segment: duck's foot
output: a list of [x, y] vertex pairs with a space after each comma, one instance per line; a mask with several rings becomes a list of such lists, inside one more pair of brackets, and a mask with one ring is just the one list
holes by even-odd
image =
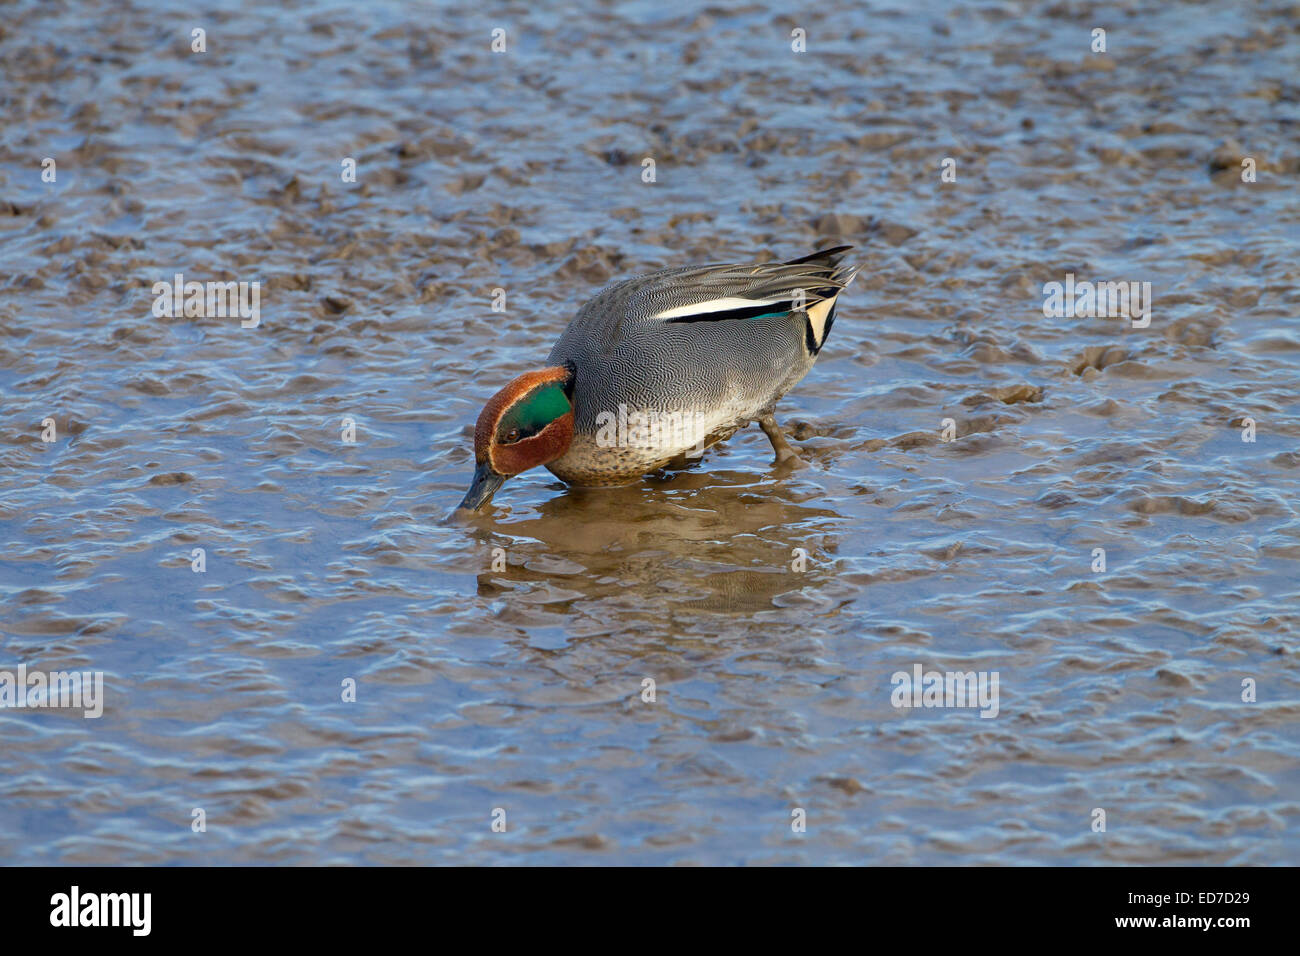
[[774, 464], [779, 467], [783, 466], [787, 468], [799, 467], [804, 464], [783, 434], [773, 415], [769, 413], [756, 418], [759, 424], [771, 443], [776, 456]]

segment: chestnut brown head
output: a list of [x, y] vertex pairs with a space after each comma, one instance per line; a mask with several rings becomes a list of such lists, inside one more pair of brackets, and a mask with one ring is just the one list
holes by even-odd
[[476, 469], [471, 486], [458, 508], [475, 511], [486, 505], [507, 478], [563, 457], [572, 440], [574, 427], [573, 394], [575, 371], [571, 366], [558, 366], [522, 374], [490, 398], [480, 414], [475, 429], [475, 449]]

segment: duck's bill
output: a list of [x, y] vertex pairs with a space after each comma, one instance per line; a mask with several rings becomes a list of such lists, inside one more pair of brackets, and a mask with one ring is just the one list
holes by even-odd
[[464, 498], [458, 506], [457, 511], [477, 511], [489, 502], [507, 478], [492, 471], [487, 463], [480, 463], [477, 467], [470, 487]]

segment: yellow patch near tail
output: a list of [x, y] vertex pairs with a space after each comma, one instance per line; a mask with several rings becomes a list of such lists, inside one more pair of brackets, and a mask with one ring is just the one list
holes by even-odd
[[826, 336], [826, 321], [838, 295], [809, 306], [806, 310], [812, 330], [815, 343], [818, 350], [823, 346]]

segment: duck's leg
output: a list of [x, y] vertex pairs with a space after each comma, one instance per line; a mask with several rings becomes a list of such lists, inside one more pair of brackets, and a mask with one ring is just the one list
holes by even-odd
[[776, 455], [775, 465], [793, 464], [800, 462], [796, 452], [788, 442], [783, 434], [772, 413], [768, 412], [759, 416], [757, 421], [771, 443]]

